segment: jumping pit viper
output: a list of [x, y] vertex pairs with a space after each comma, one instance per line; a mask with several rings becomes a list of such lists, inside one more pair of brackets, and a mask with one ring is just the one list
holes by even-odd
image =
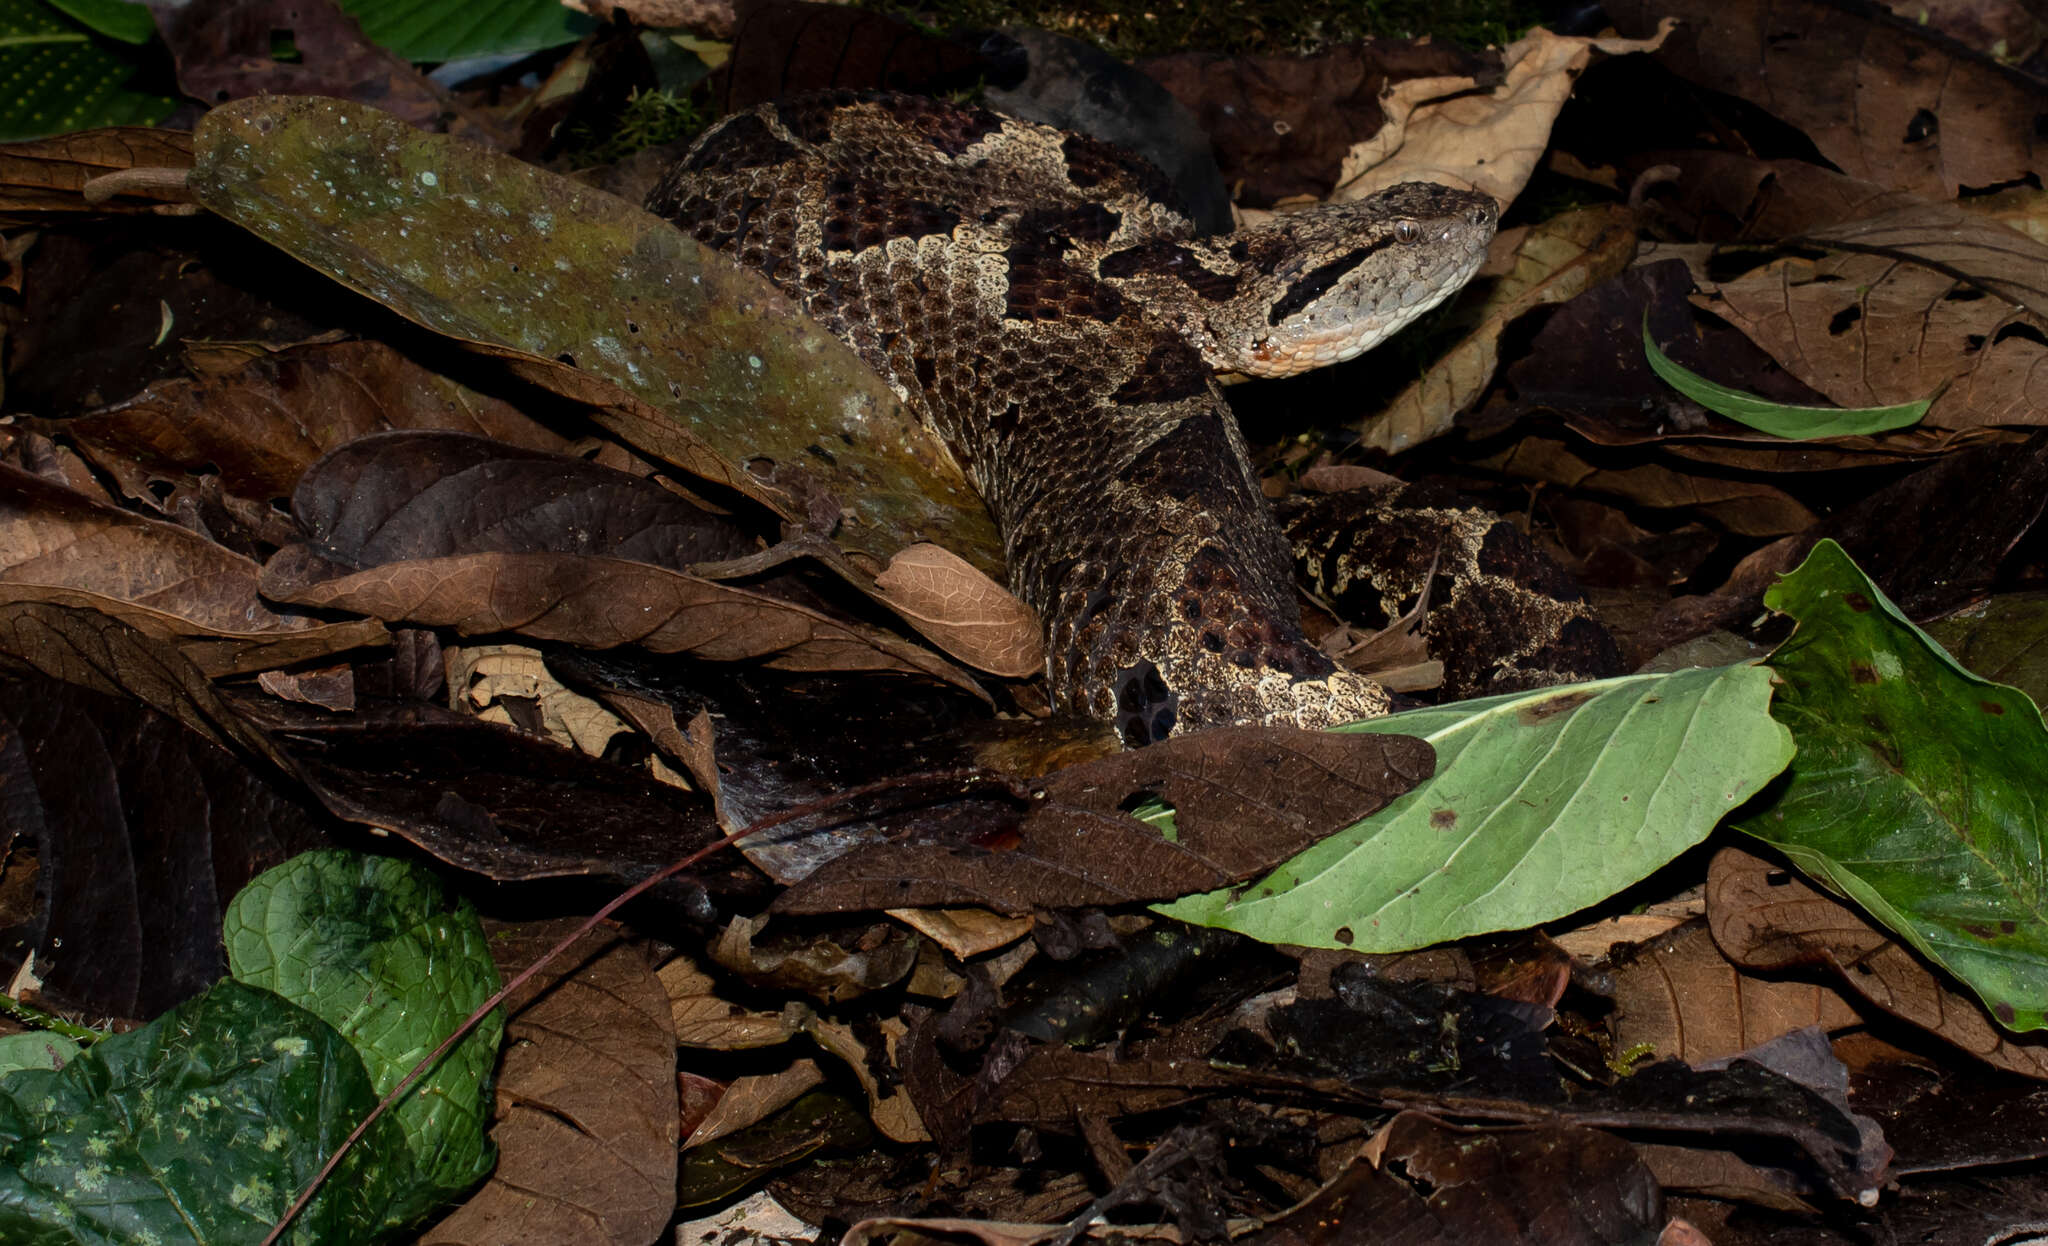
[[1184, 728], [1255, 721], [1320, 726], [1386, 713], [1390, 698], [1377, 683], [1337, 667], [1302, 636], [1289, 545], [1270, 512], [1214, 373], [1283, 376], [1363, 353], [1467, 283], [1497, 226], [1497, 204], [1485, 194], [1416, 182], [1218, 237], [1196, 238], [1163, 177], [1143, 161], [1095, 140], [974, 108], [912, 96], [835, 92], [795, 98], [732, 116], [702, 137], [650, 193], [649, 209], [769, 277], [883, 376], [966, 467], [1004, 536], [1011, 586], [1045, 621], [1048, 682], [1055, 704], [1115, 723], [1126, 744], [1143, 744]]

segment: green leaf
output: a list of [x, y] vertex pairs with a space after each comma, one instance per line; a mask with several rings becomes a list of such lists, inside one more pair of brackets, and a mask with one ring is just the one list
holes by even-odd
[[[451, 899], [431, 873], [405, 861], [324, 849], [299, 855], [253, 879], [231, 904], [225, 922], [229, 964], [236, 979], [275, 991], [330, 1023], [358, 1050], [378, 1095], [387, 1092], [501, 985], [480, 924], [468, 902]], [[484, 1134], [491, 1106], [490, 1083], [502, 1030], [502, 1015], [495, 1012], [414, 1087], [392, 1113], [417, 1159], [427, 1202], [461, 1192], [489, 1171], [495, 1155]]]
[[2041, 1029], [2048, 1006], [2048, 736], [2039, 709], [2020, 691], [1973, 675], [1906, 619], [1832, 541], [1821, 541], [1803, 564], [1766, 593], [1765, 604], [1797, 620], [1797, 631], [1766, 660], [1783, 685], [1774, 714], [1792, 730], [1799, 753], [1771, 803], [1737, 823], [1738, 828], [1778, 847], [1801, 869], [1845, 896], [1975, 991], [1999, 1022], [2015, 1030]]
[[[376, 1100], [359, 1056], [325, 1023], [267, 991], [226, 980], [139, 1030], [109, 1038], [71, 1060], [61, 1071], [25, 1070], [0, 1078], [0, 1240], [18, 1246], [124, 1243], [257, 1243]], [[408, 1179], [409, 1155], [389, 1118], [375, 1125], [297, 1220], [288, 1240], [299, 1243], [378, 1242], [393, 1235], [386, 1211]]]
[[574, 42], [597, 28], [596, 19], [566, 7], [558, 0], [498, 0], [486, 6], [470, 0], [341, 0], [342, 9], [358, 20], [367, 39], [409, 61], [440, 62], [473, 57], [536, 52]]
[[29, 1031], [0, 1037], [0, 1076], [24, 1069], [56, 1070], [79, 1054], [81, 1047], [77, 1042], [63, 1036], [43, 1031]]
[[1643, 342], [1648, 364], [1660, 378], [1707, 409], [1755, 429], [1788, 439], [1803, 440], [1879, 433], [1913, 425], [1921, 419], [1932, 404], [1932, 398], [1888, 407], [1849, 409], [1779, 404], [1708, 380], [1669, 359], [1652, 339], [1646, 312], [1643, 325]]
[[49, 0], [53, 6], [94, 31], [129, 44], [140, 45], [146, 43], [156, 35], [156, 23], [147, 5], [126, 0]]
[[138, 69], [136, 63], [111, 49], [85, 29], [69, 21], [43, 0], [11, 0], [0, 6], [0, 142], [22, 141], [76, 130], [117, 125], [153, 125], [169, 115], [176, 103], [172, 97], [134, 90], [127, 85]]
[[1314, 845], [1250, 887], [1182, 898], [1155, 911], [1196, 924], [1224, 927], [1269, 942], [1381, 952], [1411, 949], [1486, 931], [1521, 928], [1572, 913], [1635, 882], [1706, 836], [1723, 814], [1756, 793], [1791, 758], [1791, 737], [1768, 714], [1771, 674], [1757, 665], [1635, 676], [1411, 711], [1342, 728], [1416, 735], [1433, 743], [1439, 759], [1435, 776], [1375, 815]]

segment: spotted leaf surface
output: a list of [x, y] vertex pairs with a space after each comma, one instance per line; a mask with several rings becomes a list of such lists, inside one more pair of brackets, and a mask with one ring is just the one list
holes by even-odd
[[1768, 660], [1784, 684], [1774, 714], [1791, 729], [1799, 751], [1777, 800], [1737, 826], [1781, 849], [1803, 870], [1853, 902], [1971, 988], [2000, 1022], [2014, 1030], [2042, 1029], [2048, 1014], [2048, 737], [2040, 711], [2022, 691], [1974, 676], [1904, 617], [1833, 541], [1822, 541], [1803, 564], [1766, 593], [1765, 604], [1798, 620], [1798, 629]]

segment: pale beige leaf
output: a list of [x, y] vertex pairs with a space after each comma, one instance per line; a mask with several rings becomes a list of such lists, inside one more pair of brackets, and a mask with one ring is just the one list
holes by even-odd
[[1486, 191], [1504, 204], [1513, 200], [1526, 184], [1547, 147], [1550, 129], [1579, 75], [1596, 52], [1612, 55], [1654, 51], [1668, 34], [1668, 24], [1647, 40], [1563, 37], [1537, 27], [1503, 51], [1504, 73], [1490, 91], [1478, 91], [1474, 80], [1462, 78], [1412, 79], [1398, 83], [1380, 100], [1388, 121], [1381, 131], [1346, 155], [1332, 199], [1343, 201], [1358, 199], [1406, 180], [1437, 181]]
[[733, 1081], [710, 1112], [682, 1145], [684, 1151], [701, 1146], [759, 1122], [794, 1101], [808, 1090], [824, 1082], [824, 1075], [816, 1061], [805, 1058], [793, 1061], [788, 1067], [773, 1074], [743, 1076]]
[[966, 561], [941, 546], [923, 542], [897, 553], [874, 581], [878, 597], [907, 622], [951, 656], [971, 666], [1005, 677], [1026, 678], [1042, 672], [1044, 664], [1041, 623], [1031, 608]]
[[931, 1137], [917, 1113], [910, 1096], [899, 1076], [885, 1091], [875, 1073], [876, 1057], [896, 1069], [901, 1041], [908, 1035], [908, 1025], [897, 1017], [882, 1018], [876, 1026], [883, 1036], [886, 1051], [873, 1054], [849, 1024], [826, 1021], [814, 1015], [806, 1016], [804, 1029], [821, 1047], [844, 1063], [860, 1082], [869, 1099], [871, 1119], [882, 1134], [899, 1143], [930, 1143]]
[[963, 960], [1009, 945], [1030, 932], [1034, 923], [1030, 917], [1009, 917], [978, 908], [958, 909], [887, 909], [888, 915], [901, 921], [938, 943], [954, 956]]
[[677, 956], [662, 967], [656, 974], [668, 998], [679, 1045], [717, 1050], [740, 1050], [771, 1046], [787, 1041], [801, 1031], [798, 1017], [780, 1012], [753, 1012], [719, 997], [715, 980], [689, 957]]

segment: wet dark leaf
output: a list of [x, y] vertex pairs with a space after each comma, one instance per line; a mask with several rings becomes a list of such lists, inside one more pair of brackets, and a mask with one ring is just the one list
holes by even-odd
[[198, 992], [224, 972], [220, 922], [227, 903], [250, 878], [300, 851], [325, 843], [332, 824], [257, 769], [173, 720], [122, 696], [107, 696], [37, 674], [0, 675], [0, 821], [0, 853], [17, 867], [32, 857], [37, 879], [37, 912], [0, 934], [0, 967], [11, 973], [28, 954], [51, 999], [90, 1014], [150, 1018]]
[[[1158, 745], [1054, 772], [1032, 788], [1036, 803], [1017, 830], [986, 834], [973, 841], [915, 838], [864, 847], [828, 863], [778, 899], [777, 910], [791, 912], [976, 904], [1005, 912], [1158, 899], [1227, 886], [1267, 869], [1328, 833], [1359, 820], [1427, 777], [1433, 767], [1433, 750], [1408, 736], [1338, 736], [1273, 727], [1241, 727], [1177, 736]], [[1168, 834], [1130, 814], [1151, 800], [1172, 808], [1176, 830]], [[1353, 748], [1367, 738], [1381, 743]]]

